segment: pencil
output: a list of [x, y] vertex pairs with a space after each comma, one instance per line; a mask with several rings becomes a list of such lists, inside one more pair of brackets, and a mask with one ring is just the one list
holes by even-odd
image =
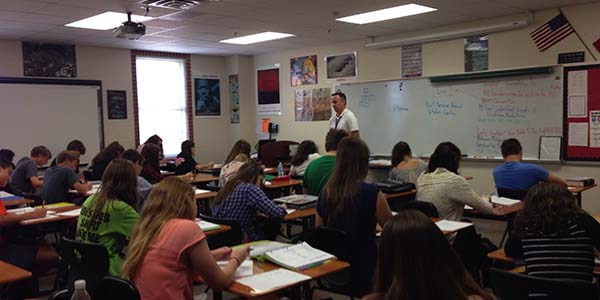
[[45, 208], [45, 200], [43, 200], [42, 203], [42, 208]]

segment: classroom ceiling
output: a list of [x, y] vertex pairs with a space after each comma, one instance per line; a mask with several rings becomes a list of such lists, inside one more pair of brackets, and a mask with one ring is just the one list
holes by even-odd
[[[148, 14], [156, 19], [146, 22], [147, 34], [139, 40], [133, 41], [114, 38], [111, 30], [102, 31], [64, 27], [68, 23], [108, 11], [124, 12], [130, 10], [135, 14], [146, 14], [139, 0], [0, 0], [0, 39], [13, 39], [31, 41], [67, 43], [83, 45], [152, 50], [199, 54], [227, 55], [232, 54], [259, 54], [288, 49], [301, 48], [380, 36], [384, 36], [488, 18], [519, 14], [532, 10], [537, 10], [596, 1], [582, 0], [359, 0], [223, 0], [216, 2], [204, 2], [188, 10], [180, 11], [162, 8], [152, 8]], [[415, 3], [437, 8], [435, 12], [365, 25], [357, 25], [334, 21], [335, 15], [344, 16], [408, 3]], [[295, 34], [296, 37], [244, 46], [219, 43], [222, 39], [257, 33], [263, 31], [275, 31]]]

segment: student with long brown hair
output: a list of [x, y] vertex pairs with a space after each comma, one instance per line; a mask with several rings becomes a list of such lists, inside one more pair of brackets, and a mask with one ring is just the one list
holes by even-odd
[[[193, 283], [199, 274], [211, 288], [220, 290], [228, 286], [231, 282], [236, 269], [247, 257], [249, 250], [248, 246], [237, 247], [233, 249], [225, 247], [211, 251], [208, 247], [205, 234], [194, 220], [197, 214], [197, 208], [192, 187], [186, 182], [176, 177], [169, 177], [154, 186], [141, 212], [140, 219], [135, 227], [123, 268], [122, 277], [133, 281], [141, 294], [141, 298], [146, 300], [193, 299]], [[217, 265], [216, 260], [228, 260], [228, 264], [222, 269]]]
[[240, 222], [241, 228], [244, 233], [246, 241], [253, 241], [265, 238], [262, 231], [257, 224], [257, 213], [260, 212], [268, 218], [283, 218], [286, 214], [285, 209], [275, 204], [266, 195], [260, 188], [262, 182], [263, 172], [262, 168], [257, 162], [250, 160], [241, 166], [237, 174], [225, 184], [225, 185], [218, 193], [213, 203], [212, 215], [215, 217], [233, 220]]
[[341, 141], [337, 150], [337, 157], [334, 170], [317, 202], [317, 213], [316, 222], [317, 226], [324, 225], [344, 231], [348, 235], [350, 244], [347, 248], [351, 249], [350, 258], [353, 292], [354, 296], [362, 296], [372, 289], [372, 277], [375, 267], [376, 250], [375, 235], [376, 224], [383, 226], [392, 215], [386, 199], [376, 186], [364, 182], [368, 172], [369, 164], [369, 150], [366, 144], [358, 138], [346, 137]]
[[137, 189], [137, 175], [132, 163], [124, 159], [114, 159], [107, 167], [102, 178], [102, 184], [98, 193], [88, 197], [82, 206], [81, 213], [77, 224], [76, 239], [82, 241], [101, 244], [107, 249], [109, 256], [109, 273], [116, 276], [120, 275], [122, 250], [126, 246], [131, 235], [135, 224], [139, 218], [136, 209], [141, 198]]
[[317, 146], [312, 140], [306, 140], [301, 142], [298, 146], [294, 155], [291, 159], [290, 164], [291, 164], [289, 174], [292, 176], [303, 176], [306, 169], [310, 163], [312, 161], [320, 157]]
[[238, 140], [234, 145], [231, 150], [226, 159], [223, 166], [220, 171], [219, 178], [219, 186], [221, 187], [238, 172], [240, 167], [250, 159], [251, 145], [247, 141], [243, 140]]
[[495, 298], [477, 285], [464, 266], [447, 239], [440, 230], [430, 219], [420, 212], [412, 210], [399, 212], [387, 222], [383, 228], [379, 243], [379, 248], [377, 258], [377, 269], [375, 273], [375, 283], [372, 293], [365, 299], [374, 300], [436, 300], [440, 299], [453, 300], [491, 300]]
[[246, 140], [241, 139], [236, 142], [229, 153], [224, 162], [225, 165], [229, 163], [234, 160], [237, 156], [241, 154], [244, 154], [250, 158], [251, 146]]
[[101, 180], [105, 169], [112, 160], [116, 158], [120, 158], [122, 154], [125, 150], [121, 144], [116, 141], [114, 141], [107, 146], [98, 153], [92, 160], [90, 168], [91, 172], [89, 176], [88, 180]]

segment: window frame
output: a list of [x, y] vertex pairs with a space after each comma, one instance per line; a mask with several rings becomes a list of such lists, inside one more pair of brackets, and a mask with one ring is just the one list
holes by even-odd
[[188, 139], [193, 141], [194, 134], [193, 133], [193, 106], [192, 93], [191, 58], [189, 54], [172, 53], [155, 51], [131, 50], [132, 81], [133, 91], [132, 90], [133, 98], [133, 110], [135, 134], [135, 142], [136, 148], [140, 145], [139, 114], [138, 96], [137, 87], [137, 58], [140, 57], [159, 58], [176, 59], [180, 59], [184, 61], [184, 70], [186, 101], [187, 129]]

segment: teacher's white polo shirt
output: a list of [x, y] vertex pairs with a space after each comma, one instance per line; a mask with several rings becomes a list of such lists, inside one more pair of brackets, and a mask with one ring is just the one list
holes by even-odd
[[352, 111], [351, 111], [346, 108], [338, 118], [334, 111], [333, 116], [329, 119], [331, 129], [340, 129], [345, 130], [349, 134], [355, 131], [359, 130], [358, 120], [355, 116]]

